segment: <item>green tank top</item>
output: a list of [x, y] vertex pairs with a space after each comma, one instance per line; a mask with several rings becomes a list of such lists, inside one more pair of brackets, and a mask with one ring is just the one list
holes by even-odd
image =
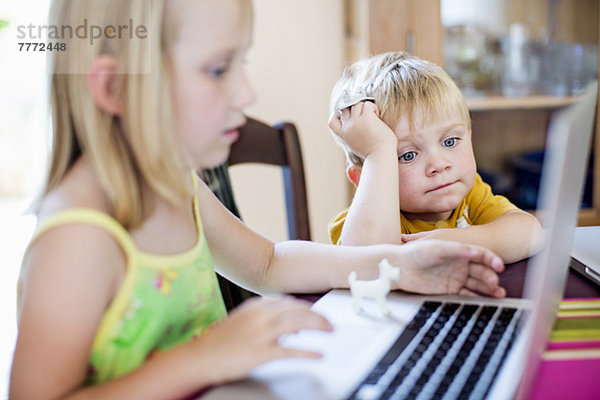
[[54, 227], [70, 223], [87, 223], [100, 227], [112, 235], [122, 247], [127, 257], [127, 271], [121, 287], [103, 316], [90, 353], [86, 384], [91, 385], [111, 380], [138, 368], [157, 351], [165, 350], [175, 345], [192, 339], [213, 323], [224, 318], [227, 312], [222, 298], [211, 255], [201, 225], [195, 198], [194, 211], [198, 235], [198, 241], [192, 249], [176, 255], [157, 255], [144, 252], [137, 248], [128, 232], [115, 220], [106, 214], [90, 209], [72, 209], [57, 213], [44, 222], [36, 232], [34, 238]]

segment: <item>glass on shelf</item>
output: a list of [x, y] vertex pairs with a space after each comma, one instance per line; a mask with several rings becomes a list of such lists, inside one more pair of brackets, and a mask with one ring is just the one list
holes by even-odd
[[551, 42], [545, 46], [544, 56], [542, 59], [540, 79], [540, 88], [544, 93], [557, 96], [579, 95], [592, 80], [596, 79], [598, 71], [598, 47], [592, 43], [587, 44], [581, 43]]
[[598, 46], [594, 43], [559, 42], [550, 40], [531, 40], [526, 26], [522, 24], [513, 24], [508, 29], [509, 33], [504, 36], [494, 36], [486, 33], [475, 25], [454, 25], [446, 28], [444, 50], [445, 68], [466, 97], [471, 98], [499, 95], [510, 98], [520, 98], [534, 96], [547, 96], [566, 97], [578, 95], [598, 75]]
[[535, 73], [534, 69], [536, 64], [531, 52], [528, 32], [525, 26], [521, 24], [512, 24], [509, 29], [509, 33], [502, 44], [502, 48], [504, 59], [503, 67], [501, 77], [501, 90], [503, 95], [507, 97], [524, 97], [530, 94], [534, 85]]
[[497, 44], [486, 35], [484, 31], [473, 25], [454, 25], [446, 28], [444, 50], [445, 68], [466, 97], [480, 96], [496, 88], [498, 81], [498, 64], [499, 48]]

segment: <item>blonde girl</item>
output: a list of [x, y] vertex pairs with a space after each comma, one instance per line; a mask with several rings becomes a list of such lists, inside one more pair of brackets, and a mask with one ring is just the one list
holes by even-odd
[[[378, 262], [385, 257], [404, 271], [395, 288], [419, 292], [503, 295], [496, 273], [504, 269], [501, 260], [488, 250], [456, 243], [433, 241], [408, 246], [338, 247], [305, 242], [273, 243], [242, 224], [223, 207], [193, 171], [223, 163], [245, 120], [243, 110], [255, 99], [242, 68], [251, 38], [251, 5], [249, 0], [54, 0], [52, 6], [51, 25], [112, 26], [98, 39], [63, 38], [67, 50], [52, 53], [51, 96], [53, 124], [52, 158], [46, 185], [37, 210], [39, 224], [23, 261], [19, 295], [19, 333], [12, 366], [10, 394], [12, 399], [159, 399], [188, 397], [207, 387], [242, 378], [258, 364], [279, 357], [319, 357], [311, 352], [278, 346], [279, 336], [302, 329], [331, 330], [330, 324], [303, 302], [288, 298], [249, 300], [227, 315], [217, 283], [215, 271], [258, 293], [323, 292], [335, 287], [346, 287], [348, 272], [356, 270], [360, 279], [374, 278]], [[132, 24], [147, 36], [117, 35], [119, 27]]]

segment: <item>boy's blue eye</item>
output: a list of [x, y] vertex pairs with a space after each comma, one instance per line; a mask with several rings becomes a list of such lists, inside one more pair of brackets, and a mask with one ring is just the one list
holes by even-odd
[[443, 146], [446, 147], [452, 147], [456, 144], [457, 138], [448, 138], [443, 141]]
[[416, 153], [414, 151], [410, 151], [401, 155], [399, 158], [401, 161], [408, 162], [412, 161], [416, 157]]

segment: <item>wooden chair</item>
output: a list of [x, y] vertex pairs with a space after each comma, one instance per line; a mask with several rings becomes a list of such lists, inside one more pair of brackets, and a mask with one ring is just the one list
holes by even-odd
[[[305, 179], [300, 142], [295, 125], [289, 122], [282, 122], [271, 126], [255, 119], [249, 118], [247, 124], [240, 130], [240, 138], [233, 145], [227, 162], [216, 168], [202, 171], [203, 178], [223, 204], [235, 215], [242, 219], [235, 201], [228, 170], [229, 166], [245, 163], [255, 163], [272, 165], [281, 167], [283, 176], [288, 234], [290, 240], [311, 240], [309, 221]], [[219, 275], [220, 287], [229, 310], [254, 294], [241, 288]]]

